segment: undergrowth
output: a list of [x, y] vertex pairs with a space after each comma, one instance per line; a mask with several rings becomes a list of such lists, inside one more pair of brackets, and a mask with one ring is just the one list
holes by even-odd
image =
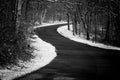
[[27, 61], [28, 61], [32, 58], [34, 58], [34, 56], [30, 54], [33, 52], [34, 48], [31, 47], [30, 44], [31, 43], [29, 39], [28, 41], [28, 38], [32, 38], [32, 36], [34, 33], [32, 24], [31, 24], [27, 22], [23, 21], [19, 27], [19, 28], [16, 35], [15, 31], [12, 30], [14, 29], [7, 28], [7, 27], [3, 29], [2, 28], [2, 32], [0, 32], [0, 38], [1, 36], [0, 43], [0, 64], [1, 68], [7, 68], [7, 66], [14, 65], [21, 66], [18, 64], [18, 60]]

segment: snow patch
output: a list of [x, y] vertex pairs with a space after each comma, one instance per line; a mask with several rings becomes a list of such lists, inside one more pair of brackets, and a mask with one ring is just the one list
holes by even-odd
[[0, 70], [0, 79], [3, 80], [11, 80], [17, 77], [19, 77], [26, 74], [34, 71], [43, 67], [48, 64], [57, 56], [56, 54], [56, 50], [54, 46], [49, 43], [46, 42], [41, 39], [36, 35], [34, 35], [35, 39], [30, 39], [35, 42], [31, 43], [31, 46], [35, 48], [34, 52], [31, 54], [35, 56], [35, 58], [30, 60], [29, 62], [24, 62], [20, 60], [19, 63], [19, 64], [24, 66], [27, 68], [20, 69], [19, 67], [15, 66], [11, 69], [13, 70], [3, 69], [5, 70]]
[[[59, 27], [57, 30], [57, 32], [61, 34], [61, 35], [70, 39], [71, 40], [82, 43], [92, 46], [101, 48], [106, 49], [119, 50], [120, 50], [120, 48], [118, 47], [107, 45], [100, 43], [95, 42], [88, 40], [85, 39], [83, 35], [83, 37], [79, 37], [78, 35], [74, 36], [72, 32], [72, 31], [70, 31], [68, 30], [68, 26], [61, 26], [63, 27]], [[70, 25], [70, 30], [71, 30], [72, 30], [71, 26]]]

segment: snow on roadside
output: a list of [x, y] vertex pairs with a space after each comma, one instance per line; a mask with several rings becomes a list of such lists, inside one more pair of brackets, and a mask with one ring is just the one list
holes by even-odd
[[55, 21], [54, 23], [52, 22], [46, 23], [42, 23], [42, 25], [35, 26], [34, 28], [43, 27], [55, 25], [64, 24], [68, 22], [62, 21]]
[[55, 47], [49, 43], [46, 42], [41, 39], [36, 35], [32, 36], [36, 38], [34, 39], [30, 39], [35, 42], [31, 43], [31, 46], [35, 48], [34, 52], [31, 54], [35, 56], [35, 58], [28, 62], [25, 62], [19, 61], [20, 66], [21, 65], [23, 65], [27, 68], [20, 69], [19, 67], [13, 66], [15, 67], [11, 69], [13, 70], [6, 70], [8, 69], [0, 70], [0, 79], [3, 80], [11, 80], [17, 77], [19, 77], [26, 74], [34, 71], [43, 67], [48, 64], [57, 56]]
[[100, 43], [94, 42], [89, 40], [83, 39], [85, 38], [80, 38], [78, 35], [74, 36], [71, 30], [70, 32], [68, 29], [68, 26], [64, 26], [60, 27], [57, 29], [58, 33], [64, 36], [65, 37], [69, 38], [71, 40], [82, 43], [92, 46], [101, 48], [106, 49], [119, 50], [120, 50], [120, 48], [118, 47], [107, 45]]

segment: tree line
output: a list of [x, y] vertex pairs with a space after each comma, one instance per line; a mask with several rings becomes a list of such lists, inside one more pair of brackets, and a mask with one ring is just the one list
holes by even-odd
[[[68, 24], [70, 20], [71, 21], [73, 26], [73, 35], [77, 35], [81, 36], [81, 34], [86, 36], [87, 41], [88, 40], [92, 40], [96, 42], [102, 42], [108, 44], [117, 45], [115, 46], [120, 46], [120, 33], [119, 35], [120, 29], [119, 25], [120, 15], [120, 1], [118, 0], [58, 0], [57, 3], [58, 3], [65, 6], [61, 6], [66, 10], [66, 14], [68, 17]], [[69, 26], [68, 29], [70, 29]]]

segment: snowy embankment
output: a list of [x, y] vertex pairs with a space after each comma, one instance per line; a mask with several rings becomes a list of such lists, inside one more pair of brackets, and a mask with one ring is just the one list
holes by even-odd
[[[39, 69], [50, 63], [53, 59], [57, 56], [55, 47], [51, 44], [44, 41], [36, 35], [32, 36], [36, 38], [34, 39], [29, 39], [34, 42], [31, 43], [31, 45], [34, 49], [35, 47], [35, 49], [32, 54], [33, 55], [36, 57], [27, 62], [24, 62], [20, 60], [18, 63], [21, 65], [19, 66], [24, 66], [26, 67], [21, 69], [20, 67], [16, 66], [12, 67], [11, 70], [6, 69], [2, 70], [0, 70], [0, 79], [3, 80], [11, 80], [13, 79], [29, 73], [37, 70], [38, 69]], [[53, 23], [45, 23], [39, 26], [35, 26], [34, 28], [45, 27], [51, 25], [57, 25], [67, 23], [65, 22], [57, 22]]]
[[58, 33], [65, 37], [70, 39], [71, 40], [82, 43], [92, 46], [101, 48], [106, 49], [119, 50], [120, 50], [120, 48], [118, 47], [107, 45], [100, 43], [95, 42], [88, 40], [85, 39], [83, 35], [82, 38], [77, 35], [75, 37], [72, 32], [72, 25], [70, 25], [70, 29], [71, 31], [68, 30], [68, 26], [64, 26], [60, 27], [57, 29]]

